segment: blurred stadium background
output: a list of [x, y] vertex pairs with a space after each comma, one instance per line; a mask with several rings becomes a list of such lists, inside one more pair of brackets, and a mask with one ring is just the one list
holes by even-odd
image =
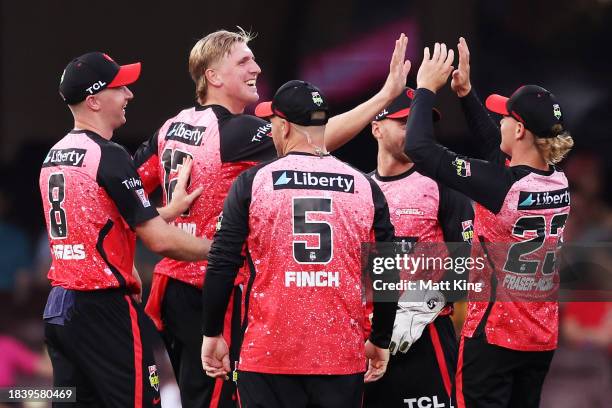
[[[290, 79], [305, 79], [318, 85], [331, 98], [333, 111], [339, 113], [372, 96], [384, 82], [394, 41], [401, 31], [409, 36], [408, 56], [414, 65], [407, 84], [413, 86], [424, 46], [440, 40], [455, 48], [459, 34], [465, 36], [471, 49], [472, 81], [482, 98], [492, 92], [509, 93], [522, 84], [535, 83], [553, 91], [561, 101], [577, 146], [562, 166], [566, 169], [572, 191], [572, 211], [566, 231], [566, 241], [585, 244], [612, 242], [612, 133], [609, 112], [612, 101], [612, 54], [612, 0], [428, 0], [253, 1], [227, 0], [220, 2], [191, 1], [145, 2], [108, 0], [102, 3], [67, 0], [19, 2], [0, 0], [0, 78], [2, 90], [0, 104], [0, 387], [50, 384], [50, 368], [44, 352], [41, 316], [49, 286], [45, 276], [50, 262], [38, 187], [38, 173], [46, 151], [72, 127], [71, 116], [56, 91], [62, 70], [71, 58], [91, 50], [105, 51], [120, 63], [143, 62], [142, 78], [132, 87], [136, 97], [127, 108], [128, 123], [115, 134], [114, 141], [126, 145], [132, 152], [169, 117], [194, 102], [194, 89], [186, 67], [189, 52], [196, 39], [219, 28], [233, 29], [238, 25], [259, 35], [250, 45], [263, 72], [258, 81], [261, 100], [270, 97], [278, 86]], [[605, 407], [612, 396], [612, 306], [611, 302], [563, 303], [560, 347], [547, 380], [542, 407]], [[475, 151], [455, 96], [446, 87], [437, 98], [443, 118], [437, 129], [438, 139], [455, 150], [469, 154]], [[368, 129], [336, 153], [338, 157], [368, 172], [376, 166], [376, 145]], [[164, 367], [166, 406], [175, 406], [177, 395], [169, 365]], [[141, 250], [137, 264], [146, 285], [156, 258]], [[610, 288], [611, 245], [600, 254], [607, 273], [598, 274], [602, 287]], [[461, 324], [461, 306], [455, 318]]]

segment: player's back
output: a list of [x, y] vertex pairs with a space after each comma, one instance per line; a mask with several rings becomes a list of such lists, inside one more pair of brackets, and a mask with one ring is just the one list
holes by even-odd
[[[121, 164], [131, 162], [131, 158], [124, 148], [90, 131], [73, 130], [51, 148], [42, 165], [39, 182], [49, 237], [52, 260], [49, 276], [52, 285], [77, 290], [92, 290], [121, 287], [137, 291], [138, 285], [132, 276], [135, 236], [124, 219], [116, 202], [109, 196], [109, 191], [126, 190], [115, 194], [116, 199], [123, 194], [134, 194], [145, 208], [151, 206], [145, 194], [139, 179], [125, 176]], [[130, 216], [130, 205], [125, 205], [124, 214], [132, 223], [138, 220]]]
[[[189, 210], [174, 221], [176, 225], [192, 235], [213, 239], [218, 218], [222, 211], [223, 203], [231, 184], [240, 173], [261, 161], [275, 157], [275, 151], [271, 140], [267, 135], [270, 130], [270, 123], [249, 115], [234, 115], [222, 106], [217, 105], [199, 106], [181, 110], [176, 116], [167, 120], [155, 135], [139, 149], [135, 156], [135, 161], [148, 192], [161, 185], [164, 205], [171, 200], [178, 174], [185, 157], [193, 158], [193, 165], [189, 185], [203, 187], [204, 193], [195, 200]], [[207, 261], [183, 262], [165, 258], [156, 265], [155, 273], [166, 275], [198, 287], [202, 286]]]
[[[481, 243], [474, 248], [476, 256], [487, 257], [484, 274], [473, 277], [483, 281], [486, 290], [477, 296], [480, 302], [471, 302], [463, 333], [471, 337], [479, 328], [484, 330], [490, 343], [513, 349], [531, 351], [550, 350], [556, 348], [558, 333], [558, 305], [556, 298], [559, 282], [559, 276], [555, 266], [555, 254], [562, 240], [563, 230], [570, 211], [570, 198], [567, 179], [563, 173], [554, 167], [548, 172], [522, 169], [519, 165], [513, 169], [517, 176], [506, 196], [500, 211], [495, 214], [480, 205], [476, 205], [475, 234]], [[494, 291], [496, 302], [489, 305], [483, 302], [489, 300], [490, 290]], [[496, 271], [495, 276], [490, 275], [492, 266]]]
[[291, 153], [286, 156], [261, 167], [250, 170], [242, 176], [252, 178], [247, 256], [252, 276], [252, 283], [247, 292], [247, 312], [248, 326], [241, 351], [240, 370], [292, 374], [349, 374], [363, 371], [364, 307], [362, 296], [361, 243], [373, 241], [376, 232], [375, 213], [386, 205], [380, 189], [365, 175], [331, 156], [317, 156], [299, 153]]

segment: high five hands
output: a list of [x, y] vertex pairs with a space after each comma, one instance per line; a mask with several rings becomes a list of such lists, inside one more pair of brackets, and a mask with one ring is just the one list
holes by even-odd
[[417, 88], [425, 88], [435, 93], [447, 82], [448, 78], [454, 69], [452, 64], [454, 59], [454, 52], [452, 49], [448, 50], [446, 44], [442, 43], [435, 43], [433, 52], [430, 56], [430, 48], [425, 46], [423, 60], [417, 74]]
[[381, 92], [391, 100], [400, 94], [405, 89], [407, 77], [411, 67], [411, 61], [406, 59], [406, 52], [408, 43], [408, 39], [403, 32], [396, 41], [389, 68], [389, 73]]
[[458, 69], [456, 69], [452, 72], [451, 89], [460, 97], [464, 97], [471, 91], [470, 72], [470, 63], [469, 59], [470, 57], [469, 49], [464, 38], [460, 36], [457, 46], [459, 56]]

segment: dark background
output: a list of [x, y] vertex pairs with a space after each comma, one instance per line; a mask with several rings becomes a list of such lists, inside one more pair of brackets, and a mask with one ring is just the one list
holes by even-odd
[[[187, 59], [192, 45], [205, 34], [221, 28], [232, 30], [238, 25], [259, 34], [250, 45], [263, 71], [257, 83], [263, 101], [285, 80], [301, 78], [317, 84], [330, 97], [335, 114], [344, 111], [373, 95], [383, 85], [395, 39], [403, 31], [410, 36], [408, 55], [414, 65], [407, 84], [414, 87], [423, 47], [439, 40], [456, 49], [457, 37], [463, 34], [470, 45], [473, 83], [483, 99], [490, 93], [508, 94], [522, 84], [535, 83], [552, 91], [561, 102], [566, 122], [577, 144], [564, 166], [572, 187], [572, 212], [565, 236], [575, 242], [612, 241], [611, 191], [612, 139], [609, 110], [612, 105], [612, 0], [554, 0], [368, 1], [364, 0], [250, 1], [243, 0], [138, 2], [134, 1], [0, 1], [0, 87], [0, 168], [1, 172], [0, 201], [0, 278], [12, 308], [2, 310], [0, 330], [15, 334], [33, 348], [40, 348], [40, 322], [19, 330], [7, 317], [11, 312], [38, 319], [44, 298], [32, 295], [35, 286], [47, 290], [45, 278], [48, 258], [38, 183], [39, 168], [48, 149], [72, 127], [72, 117], [56, 92], [63, 67], [74, 57], [92, 50], [104, 51], [120, 63], [143, 62], [142, 78], [131, 87], [136, 97], [127, 108], [128, 123], [115, 133], [114, 141], [126, 145], [132, 152], [168, 118], [194, 102], [194, 86], [188, 74]], [[475, 151], [455, 95], [446, 87], [439, 93], [438, 105], [444, 116], [436, 132], [440, 141], [455, 150], [469, 154]], [[376, 145], [368, 129], [336, 153], [340, 158], [368, 171], [376, 166]], [[612, 342], [612, 312], [608, 312], [607, 332]], [[13, 259], [20, 250], [27, 261], [20, 262]]]
[[[562, 102], [567, 122], [576, 140], [576, 150], [592, 150], [605, 157], [612, 147], [607, 114], [612, 101], [610, 42], [612, 38], [612, 9], [610, 0], [383, 1], [347, 0], [325, 1], [254, 1], [226, 0], [222, 2], [199, 1], [146, 2], [120, 1], [91, 2], [75, 1], [0, 2], [0, 25], [1, 35], [0, 164], [2, 171], [2, 188], [14, 198], [12, 219], [19, 222], [33, 238], [43, 224], [36, 186], [39, 166], [47, 150], [72, 127], [72, 117], [56, 92], [61, 72], [71, 58], [92, 50], [105, 51], [120, 63], [143, 62], [142, 78], [132, 87], [136, 97], [127, 108], [128, 123], [116, 133], [114, 140], [133, 150], [171, 115], [193, 103], [194, 88], [187, 69], [188, 54], [195, 41], [207, 33], [221, 28], [232, 29], [237, 25], [258, 33], [258, 37], [250, 44], [263, 71], [258, 84], [262, 100], [286, 80], [298, 78], [314, 82], [332, 97], [332, 108], [338, 113], [371, 96], [382, 85], [395, 38], [402, 30], [411, 36], [408, 54], [414, 65], [408, 83], [413, 86], [423, 47], [442, 40], [455, 48], [459, 34], [466, 37], [472, 53], [473, 81], [483, 98], [491, 92], [510, 93], [521, 84], [536, 83], [553, 91]], [[455, 98], [447, 87], [438, 99], [444, 118], [439, 127], [439, 139], [459, 151], [472, 152], [472, 145]], [[366, 171], [375, 166], [375, 145], [367, 130], [358, 139], [336, 154]], [[343, 81], [343, 72], [336, 78], [328, 78], [337, 65], [341, 69], [369, 69], [373, 73], [365, 80]]]

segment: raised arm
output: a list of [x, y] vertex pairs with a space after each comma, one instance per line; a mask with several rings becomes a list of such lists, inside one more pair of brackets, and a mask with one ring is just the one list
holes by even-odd
[[464, 194], [494, 212], [498, 212], [512, 183], [512, 173], [509, 169], [490, 162], [460, 156], [440, 145], [433, 139], [433, 124], [431, 114], [436, 92], [445, 84], [453, 68], [452, 63], [454, 55], [453, 49], [447, 52], [445, 44], [436, 44], [431, 58], [429, 48], [425, 48], [424, 59], [417, 76], [417, 90], [411, 106], [411, 113], [408, 119], [407, 132], [410, 136], [406, 138], [405, 147], [405, 152], [414, 162], [424, 174]]
[[451, 88], [457, 95], [460, 99], [462, 108], [468, 125], [471, 132], [477, 139], [477, 144], [481, 155], [487, 160], [504, 165], [506, 156], [500, 149], [501, 136], [499, 128], [495, 122], [488, 113], [472, 86], [470, 76], [470, 55], [467, 43], [463, 37], [460, 37], [457, 47], [459, 56], [458, 68], [452, 72]]
[[408, 42], [408, 38], [402, 33], [395, 44], [395, 48], [390, 61], [389, 74], [384, 85], [378, 93], [368, 100], [351, 110], [331, 118], [326, 126], [325, 135], [325, 142], [328, 150], [332, 151], [337, 149], [349, 141], [368, 125], [374, 116], [381, 111], [393, 101], [405, 88], [407, 76], [410, 70], [411, 65], [410, 61], [405, 59], [406, 50]]

